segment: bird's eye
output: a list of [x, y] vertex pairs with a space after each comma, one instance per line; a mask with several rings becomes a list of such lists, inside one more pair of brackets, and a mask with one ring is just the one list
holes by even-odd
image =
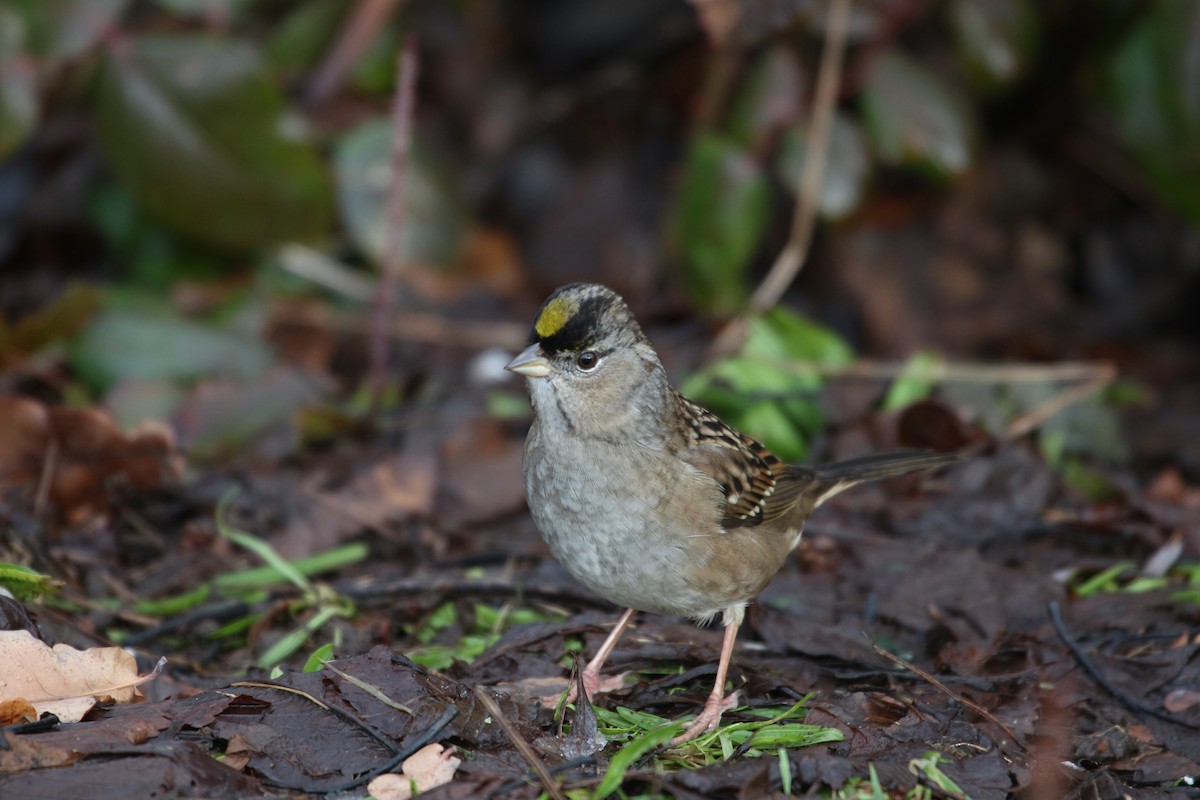
[[577, 357], [576, 362], [579, 368], [588, 371], [592, 370], [598, 364], [599, 358], [595, 352], [588, 350], [580, 353]]

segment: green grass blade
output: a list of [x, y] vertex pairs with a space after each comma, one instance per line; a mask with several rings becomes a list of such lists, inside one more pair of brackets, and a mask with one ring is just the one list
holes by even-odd
[[[368, 554], [368, 549], [365, 543], [358, 542], [341, 546], [328, 551], [291, 562], [286, 562], [290, 567], [303, 576], [310, 576], [335, 570], [351, 564], [359, 563], [365, 560]], [[283, 572], [273, 566], [267, 566], [223, 574], [213, 578], [213, 585], [221, 592], [226, 593], [271, 585], [290, 578]]]
[[646, 754], [667, 743], [682, 730], [682, 723], [670, 723], [632, 740], [622, 747], [611, 760], [604, 778], [596, 789], [594, 797], [598, 800], [602, 800], [620, 788], [629, 769]]

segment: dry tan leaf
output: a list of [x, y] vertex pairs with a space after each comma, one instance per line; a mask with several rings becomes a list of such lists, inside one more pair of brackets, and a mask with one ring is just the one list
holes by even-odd
[[256, 751], [240, 732], [230, 737], [227, 744], [225, 754], [225, 765], [239, 772], [244, 770], [249, 763], [252, 756]]
[[4, 677], [0, 684], [0, 701], [24, 700], [33, 705], [39, 715], [48, 712], [56, 714], [62, 722], [78, 722], [98, 700], [107, 698], [119, 703], [130, 703], [142, 698], [136, 686], [154, 677], [162, 667], [163, 661], [146, 677], [138, 677], [135, 657], [120, 648], [114, 647], [80, 650], [61, 644], [51, 648], [25, 631], [0, 631], [0, 664], [4, 664]]
[[1171, 713], [1180, 713], [1200, 703], [1200, 692], [1193, 690], [1180, 688], [1170, 691], [1165, 697], [1163, 701], [1163, 706], [1165, 710]]
[[36, 709], [24, 699], [0, 701], [0, 727], [6, 727], [12, 725], [36, 721], [38, 717]]
[[462, 764], [461, 759], [454, 755], [454, 748], [443, 748], [440, 744], [434, 743], [423, 748], [404, 761], [401, 774], [392, 773], [379, 776], [371, 781], [368, 786], [368, 793], [377, 800], [409, 800], [415, 792], [420, 793], [452, 781], [457, 768]]

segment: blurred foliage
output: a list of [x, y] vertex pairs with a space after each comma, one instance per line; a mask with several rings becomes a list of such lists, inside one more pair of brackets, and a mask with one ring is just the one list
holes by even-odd
[[972, 163], [973, 123], [963, 98], [935, 74], [907, 55], [895, 50], [887, 50], [871, 62], [861, 100], [863, 119], [878, 158], [885, 164], [915, 168], [935, 178], [946, 179], [963, 173]]
[[159, 305], [137, 298], [122, 299], [119, 295], [110, 294], [108, 303], [94, 318], [75, 343], [71, 360], [75, 370], [101, 392], [123, 378], [186, 380], [214, 374], [231, 374], [244, 377], [259, 376], [273, 360], [265, 343], [256, 338], [165, 313]]
[[[375, 119], [362, 124], [342, 137], [335, 146], [333, 159], [338, 182], [338, 201], [347, 234], [357, 250], [380, 264], [384, 259], [391, 227], [387, 211], [388, 190], [391, 185], [393, 138], [390, 119]], [[466, 229], [466, 212], [444, 171], [434, 164], [430, 152], [418, 142], [409, 151], [406, 172], [406, 215], [399, 245], [402, 260], [431, 264], [450, 264], [456, 261]]]
[[911, 357], [906, 364], [902, 373], [892, 383], [882, 403], [882, 410], [899, 410], [929, 396], [935, 383], [929, 374], [941, 361], [935, 353], [924, 351]]
[[702, 307], [723, 313], [732, 313], [739, 309], [746, 296], [745, 274], [758, 246], [769, 209], [766, 181], [760, 168], [751, 157], [728, 138], [706, 132], [697, 137], [690, 148], [672, 229], [672, 242], [687, 268], [687, 283], [695, 299]]
[[764, 441], [785, 461], [799, 461], [806, 457], [811, 440], [824, 426], [817, 395], [822, 382], [818, 368], [841, 366], [853, 361], [853, 350], [832, 331], [781, 308], [749, 320], [749, 336], [738, 354], [719, 361], [694, 374], [682, 386], [683, 393], [709, 408], [736, 428]]
[[[864, 201], [872, 169], [871, 157], [863, 130], [850, 116], [836, 112], [832, 119], [828, 151], [826, 155], [826, 172], [818, 200], [818, 213], [827, 220], [837, 220], [847, 217], [860, 208]], [[809, 126], [801, 124], [790, 128], [784, 132], [776, 167], [778, 178], [786, 188], [799, 186], [805, 158], [805, 142]]]
[[[314, 388], [292, 375], [275, 374], [282, 361], [261, 336], [278, 246], [303, 241], [330, 263], [379, 264], [387, 247], [393, 145], [390, 112], [401, 37], [413, 30], [435, 72], [421, 76], [421, 91], [458, 108], [422, 107], [408, 159], [401, 255], [406, 264], [452, 269], [468, 261], [474, 226], [496, 224], [497, 164], [527, 149], [536, 165], [565, 117], [574, 123], [608, 98], [532, 56], [448, 53], [447, 46], [523, 23], [522, 12], [484, 14], [473, 4], [402, 7], [361, 42], [333, 101], [315, 109], [308, 93], [360, 7], [340, 0], [287, 3], [240, 0], [9, 0], [0, 10], [0, 210], [20, 209], [33, 195], [74, 227], [45, 228], [82, 242], [117, 289], [78, 289], [24, 318], [0, 319], [0, 359], [9, 366], [65, 359], [81, 382], [61, 389], [64, 397], [104, 396], [124, 423], [189, 410], [193, 446], [217, 455], [289, 418], [308, 419], [314, 440], [343, 413], [313, 412]], [[1046, 45], [1063, 21], [1034, 0], [949, 0], [908, 16], [883, 7], [863, 10], [852, 29], [818, 206], [824, 220], [848, 221], [867, 212], [879, 186], [951, 183], [970, 173], [991, 132], [984, 122], [1055, 68]], [[783, 237], [803, 163], [820, 37], [820, 15], [787, 16], [748, 44], [688, 51], [708, 70], [706, 79], [688, 78], [667, 130], [688, 131], [666, 168], [653, 164], [648, 204], [664, 227], [661, 252], [647, 254], [647, 264], [670, 259], [697, 309], [712, 315], [738, 314]], [[1114, 0], [1090, 6], [1071, 83], [1086, 111], [1102, 109], [1164, 202], [1200, 224], [1200, 9], [1190, 0], [1138, 4]], [[750, 321], [751, 338], [741, 353], [696, 375], [687, 387], [699, 400], [795, 459], [820, 425], [817, 370], [849, 359], [849, 348], [826, 330], [779, 311]], [[1090, 428], [1082, 411], [1045, 427], [1046, 452], [1120, 451], [1105, 419]], [[0, 258], [20, 269], [37, 268], [38, 247], [17, 248], [12, 233], [0, 227]], [[884, 402], [891, 409], [929, 389], [916, 361]], [[496, 87], [468, 83], [499, 63], [512, 96], [473, 98]], [[560, 167], [519, 171], [538, 192], [573, 167], [572, 151]], [[219, 297], [185, 309], [183, 285], [228, 283], [234, 274], [241, 283], [202, 290]], [[263, 377], [286, 398], [274, 405], [244, 386]], [[256, 409], [231, 430], [213, 420], [239, 405]], [[73, 164], [61, 186], [42, 180], [62, 163]], [[647, 58], [636, 66], [651, 78], [662, 65]], [[1011, 397], [1010, 412], [1037, 400]], [[565, 151], [594, 146], [554, 140]], [[603, 53], [629, 53], [611, 41]], [[186, 405], [201, 391], [207, 404]], [[202, 386], [213, 375], [226, 384]]]
[[984, 92], [1002, 91], [1027, 75], [1039, 48], [1041, 32], [1037, 11], [1031, 0], [954, 0], [948, 9], [960, 60], [973, 84]]
[[88, 324], [99, 303], [99, 294], [94, 288], [78, 284], [70, 284], [54, 302], [12, 323], [0, 317], [0, 365], [17, 363], [49, 348], [75, 339]]
[[1200, 5], [1190, 0], [1162, 0], [1148, 5], [1149, 13], [1127, 33], [1114, 54], [1108, 69], [1108, 103], [1118, 132], [1164, 199], [1194, 225], [1200, 226]]
[[[404, 656], [430, 669], [445, 670], [458, 661], [469, 663], [497, 641], [504, 632], [515, 625], [563, 621], [564, 615], [508, 605], [496, 608], [482, 603], [473, 604], [469, 622], [460, 622], [455, 604], [447, 601], [426, 617], [424, 621], [410, 632], [422, 645], [407, 651]], [[450, 638], [453, 644], [441, 644], [434, 641], [439, 638]], [[448, 637], [440, 636], [448, 632]]]
[[28, 567], [4, 562], [0, 562], [0, 588], [10, 596], [20, 601], [26, 601], [35, 600], [44, 595], [55, 591], [62, 582], [47, 575], [42, 574]]
[[145, 208], [179, 231], [214, 244], [232, 247], [252, 247], [295, 239], [314, 239], [330, 230], [331, 192], [323, 166], [309, 145], [285, 133], [285, 101], [267, 72], [257, 49], [250, 43], [206, 35], [145, 35], [105, 53], [96, 106], [99, 139], [113, 170]]
[[754, 721], [726, 722], [716, 729], [678, 747], [662, 748], [663, 744], [679, 731], [681, 722], [621, 706], [613, 710], [598, 707], [595, 711], [601, 733], [622, 747], [612, 757], [603, 780], [589, 797], [601, 798], [610, 796], [620, 788], [628, 770], [647, 757], [655, 769], [694, 769], [700, 766], [730, 759], [734, 751], [747, 758], [777, 757], [782, 750], [806, 747], [844, 740], [844, 734], [837, 729], [803, 722], [808, 710], [805, 706], [810, 697], [790, 707], [739, 708], [738, 713]]

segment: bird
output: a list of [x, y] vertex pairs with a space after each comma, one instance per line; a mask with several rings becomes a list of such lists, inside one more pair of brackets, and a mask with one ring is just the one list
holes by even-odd
[[737, 691], [726, 696], [725, 684], [738, 630], [748, 604], [763, 590], [799, 542], [804, 524], [816, 506], [855, 484], [941, 467], [958, 459], [952, 454], [913, 450], [877, 454], [815, 466], [786, 464], [759, 441], [735, 429], [673, 388], [657, 353], [623, 298], [611, 289], [596, 283], [574, 283], [555, 289], [537, 312], [526, 347], [504, 367], [526, 379], [534, 416], [522, 451], [524, 486], [530, 514], [553, 555], [575, 579], [599, 596], [626, 609], [580, 677], [589, 701], [601, 687], [601, 668], [637, 611], [684, 617], [703, 623], [720, 614], [725, 629], [713, 688], [702, 709], [673, 742], [677, 746], [718, 728], [722, 713], [737, 704]]

